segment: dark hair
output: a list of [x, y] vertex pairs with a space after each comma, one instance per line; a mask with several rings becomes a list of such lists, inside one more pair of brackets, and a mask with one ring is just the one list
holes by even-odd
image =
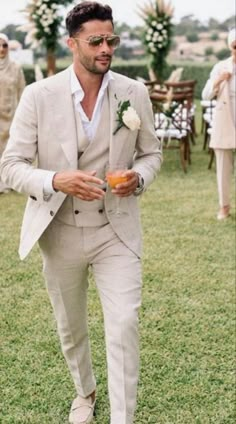
[[99, 20], [103, 21], [110, 20], [113, 26], [113, 21], [112, 10], [109, 5], [103, 5], [97, 2], [89, 1], [84, 1], [77, 5], [67, 14], [66, 21], [66, 27], [68, 31], [70, 37], [73, 36], [76, 32], [80, 31], [83, 24], [91, 20]]

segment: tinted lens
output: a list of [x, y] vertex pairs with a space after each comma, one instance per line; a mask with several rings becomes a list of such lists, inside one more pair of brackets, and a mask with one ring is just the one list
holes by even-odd
[[105, 39], [109, 47], [117, 48], [119, 46], [120, 42], [120, 37], [118, 36], [108, 36], [110, 37], [102, 36], [94, 36], [89, 39], [89, 45], [95, 47], [99, 46], [99, 45], [103, 44], [103, 43]]
[[107, 43], [110, 47], [117, 48], [119, 46], [120, 42], [120, 37], [118, 36], [110, 36], [112, 37], [107, 37], [106, 39]]
[[95, 37], [91, 37], [89, 40], [89, 45], [94, 46], [94, 47], [98, 46], [102, 44], [104, 39], [102, 36], [93, 36]]

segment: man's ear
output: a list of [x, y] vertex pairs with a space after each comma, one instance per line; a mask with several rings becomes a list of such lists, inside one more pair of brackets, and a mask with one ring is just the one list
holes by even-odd
[[71, 37], [69, 37], [66, 42], [68, 47], [70, 50], [71, 51], [73, 52], [75, 48], [75, 43], [76, 43], [74, 39]]

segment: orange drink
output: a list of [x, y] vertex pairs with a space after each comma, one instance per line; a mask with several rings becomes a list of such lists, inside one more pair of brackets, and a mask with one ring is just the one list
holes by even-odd
[[123, 171], [115, 171], [113, 172], [111, 171], [106, 174], [107, 181], [109, 185], [112, 189], [116, 187], [116, 185], [123, 183], [129, 180], [128, 179], [126, 176], [122, 175], [125, 172]]

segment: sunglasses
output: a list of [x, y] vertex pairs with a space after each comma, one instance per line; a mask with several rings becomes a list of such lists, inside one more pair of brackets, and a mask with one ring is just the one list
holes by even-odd
[[4, 48], [8, 48], [8, 44], [7, 43], [3, 43], [2, 46], [0, 43], [0, 47]]
[[106, 35], [100, 35], [96, 36], [92, 36], [90, 37], [86, 40], [79, 37], [72, 37], [76, 40], [79, 40], [87, 43], [89, 46], [94, 47], [98, 47], [102, 45], [105, 40], [107, 44], [107, 45], [112, 48], [115, 49], [120, 45], [120, 37], [116, 35], [110, 35], [112, 36]]

